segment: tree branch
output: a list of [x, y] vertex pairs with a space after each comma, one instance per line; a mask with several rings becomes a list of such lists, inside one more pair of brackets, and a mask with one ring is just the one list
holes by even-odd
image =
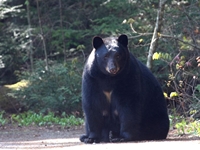
[[186, 42], [176, 37], [168, 35], [160, 34], [159, 33], [159, 37], [166, 38], [170, 38], [174, 39], [183, 43], [191, 46], [195, 48], [200, 50], [200, 47], [196, 45]]

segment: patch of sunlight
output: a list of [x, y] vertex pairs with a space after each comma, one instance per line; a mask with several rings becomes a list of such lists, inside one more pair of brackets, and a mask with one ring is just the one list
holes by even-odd
[[26, 80], [22, 80], [14, 84], [8, 85], [6, 85], [4, 86], [12, 90], [17, 90], [24, 87], [27, 87], [29, 83], [30, 82]]

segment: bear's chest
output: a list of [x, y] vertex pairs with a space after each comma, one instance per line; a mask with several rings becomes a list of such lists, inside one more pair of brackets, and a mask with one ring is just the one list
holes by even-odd
[[103, 79], [98, 79], [98, 83], [97, 81], [99, 89], [99, 90], [104, 91], [110, 92], [113, 91], [114, 88], [116, 87], [117, 81], [112, 78], [101, 78]]

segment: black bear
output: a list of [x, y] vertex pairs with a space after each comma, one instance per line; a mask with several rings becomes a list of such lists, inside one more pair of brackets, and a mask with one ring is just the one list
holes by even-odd
[[117, 38], [111, 37], [103, 39], [99, 37], [93, 37], [93, 49], [85, 65], [82, 77], [82, 105], [85, 116], [85, 122], [86, 134], [80, 137], [81, 142], [89, 143], [110, 142], [130, 141], [151, 140], [158, 140], [165, 139], [168, 133], [169, 127], [169, 121], [165, 99], [161, 88], [158, 82], [150, 71], [128, 51], [128, 39], [126, 35], [121, 35]]

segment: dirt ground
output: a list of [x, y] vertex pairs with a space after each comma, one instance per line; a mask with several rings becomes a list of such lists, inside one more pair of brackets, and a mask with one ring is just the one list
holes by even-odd
[[187, 150], [193, 148], [200, 149], [200, 137], [190, 136], [192, 135], [187, 135], [179, 136], [176, 130], [171, 130], [166, 140], [160, 141], [144, 141], [140, 142], [118, 143], [114, 143], [88, 144], [81, 143], [79, 140], [79, 136], [84, 133], [83, 127], [76, 127], [72, 129], [63, 129], [55, 126], [49, 127], [41, 127], [33, 126], [25, 127], [9, 126], [4, 127], [0, 127], [0, 149], [4, 149], [7, 150], [11, 149], [22, 150], [38, 150], [59, 149], [63, 149], [72, 150], [76, 149], [87, 150], [98, 150], [103, 149], [107, 150], [120, 149], [126, 148], [127, 149], [143, 149], [143, 148], [156, 150], [157, 149], [173, 149], [177, 148], [182, 150], [187, 149]]

